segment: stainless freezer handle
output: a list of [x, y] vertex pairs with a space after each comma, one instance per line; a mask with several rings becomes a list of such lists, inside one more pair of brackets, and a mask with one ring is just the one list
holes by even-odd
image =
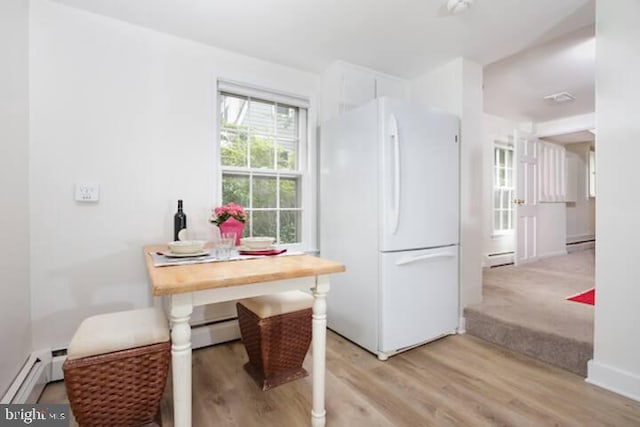
[[439, 253], [437, 254], [431, 254], [421, 255], [413, 257], [400, 259], [395, 264], [396, 266], [400, 266], [409, 264], [420, 261], [427, 260], [441, 259], [448, 258], [452, 258], [456, 256], [451, 253]]
[[394, 200], [392, 220], [391, 234], [396, 234], [399, 225], [400, 203], [400, 159], [399, 134], [397, 120], [395, 116], [391, 114], [389, 123], [390, 129], [390, 136], [393, 140], [394, 160]]

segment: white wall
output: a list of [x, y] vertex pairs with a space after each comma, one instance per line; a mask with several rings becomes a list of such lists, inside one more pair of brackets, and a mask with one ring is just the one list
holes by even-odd
[[406, 98], [407, 86], [407, 81], [399, 78], [370, 69], [342, 61], [336, 61], [324, 70], [321, 76], [322, 84], [322, 89], [319, 113], [319, 121], [323, 122], [344, 112], [383, 96], [402, 99]]
[[29, 153], [28, 114], [29, 97], [28, 78], [28, 25], [29, 2], [24, 0], [3, 0], [0, 4], [0, 87], [0, 202], [2, 209], [2, 224], [3, 244], [0, 250], [0, 269], [3, 278], [0, 282], [0, 312], [3, 316], [0, 325], [0, 341], [2, 345], [0, 360], [0, 396], [1, 398], [31, 351], [30, 297], [29, 276], [29, 168], [28, 157]]
[[484, 156], [482, 125], [483, 118], [482, 67], [466, 59], [458, 58], [411, 82], [409, 95], [411, 99], [441, 110], [457, 114], [461, 120], [461, 152], [460, 156], [461, 180], [461, 219], [460, 252], [461, 313], [465, 306], [481, 302], [482, 297], [482, 243], [483, 215], [479, 214], [483, 208], [483, 189], [485, 184], [483, 180]]
[[584, 142], [582, 143], [574, 143], [565, 145], [567, 158], [572, 160], [575, 170], [569, 171], [575, 173], [574, 177], [575, 181], [566, 181], [575, 183], [575, 188], [576, 198], [574, 202], [567, 203], [566, 216], [567, 221], [566, 224], [567, 242], [578, 241], [595, 237], [595, 211], [596, 199], [588, 197], [588, 170], [589, 154], [591, 147], [591, 142]]
[[[169, 241], [172, 237], [172, 218], [178, 198], [183, 199], [190, 226], [209, 231], [211, 226], [205, 221], [216, 200], [218, 185], [216, 174], [216, 79], [220, 77], [311, 98], [309, 129], [315, 129], [315, 106], [319, 84], [319, 76], [214, 48], [44, 0], [33, 0], [31, 16], [31, 172], [32, 312], [35, 346], [64, 347], [82, 318], [97, 313], [146, 306], [152, 302], [141, 249], [145, 244]], [[91, 180], [100, 184], [101, 198], [98, 204], [80, 204], [73, 200], [74, 183]]]
[[594, 357], [589, 366], [588, 381], [640, 400], [640, 311], [637, 306], [640, 299], [640, 266], [638, 262], [638, 243], [640, 239], [640, 192], [638, 188], [638, 159], [640, 155], [640, 122], [637, 115], [640, 110], [640, 47], [637, 42], [640, 38], [640, 27], [637, 22], [640, 11], [640, 3], [636, 0], [596, 0], [596, 113], [597, 131], [596, 154], [597, 169], [596, 244], [596, 274], [597, 298], [595, 308]]

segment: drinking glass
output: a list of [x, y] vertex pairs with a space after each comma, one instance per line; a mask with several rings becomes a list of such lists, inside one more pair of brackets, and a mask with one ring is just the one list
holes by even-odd
[[231, 256], [232, 249], [235, 245], [236, 237], [236, 233], [221, 233], [220, 238], [216, 246], [217, 252], [217, 258], [224, 259], [229, 259]]

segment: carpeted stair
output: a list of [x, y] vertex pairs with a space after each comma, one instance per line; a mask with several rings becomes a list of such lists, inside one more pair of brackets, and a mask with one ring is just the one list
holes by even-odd
[[593, 286], [593, 250], [587, 250], [559, 257], [549, 258], [519, 267], [509, 266], [485, 269], [483, 281], [483, 303], [465, 308], [464, 312], [467, 333], [586, 377], [587, 373], [587, 363], [593, 356], [593, 306], [567, 301], [566, 297], [576, 294]]

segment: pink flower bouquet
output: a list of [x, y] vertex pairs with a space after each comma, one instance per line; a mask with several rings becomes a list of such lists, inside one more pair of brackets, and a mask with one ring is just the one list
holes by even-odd
[[217, 224], [218, 226], [223, 223], [230, 218], [233, 218], [243, 223], [246, 221], [247, 217], [242, 206], [236, 204], [231, 202], [223, 206], [214, 208], [212, 213], [213, 215], [211, 222]]

